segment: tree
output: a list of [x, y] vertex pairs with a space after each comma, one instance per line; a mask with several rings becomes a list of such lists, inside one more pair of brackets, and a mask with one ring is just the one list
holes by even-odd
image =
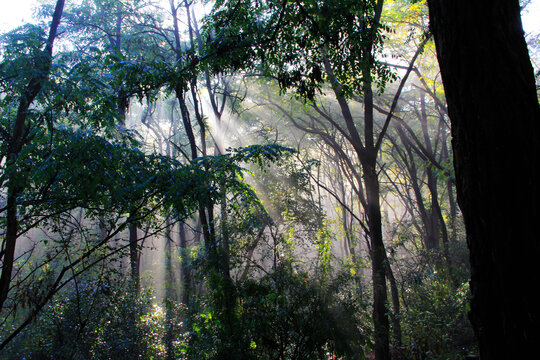
[[[64, 4], [64, 0], [58, 0], [55, 9], [48, 37], [42, 50], [38, 50], [36, 62], [38, 68], [29, 79], [20, 97], [12, 132], [7, 145], [7, 167], [14, 167], [27, 139], [26, 131], [28, 126], [26, 123], [30, 113], [29, 109], [36, 97], [42, 89], [50, 71], [52, 60], [53, 44], [57, 35], [57, 31], [62, 15]], [[19, 228], [17, 209], [18, 197], [24, 185], [20, 183], [21, 178], [17, 170], [12, 170], [7, 182], [6, 230], [1, 252], [2, 268], [0, 279], [0, 311], [8, 295], [11, 281], [15, 251]]]
[[[99, 47], [107, 54], [111, 64], [111, 74], [115, 78], [115, 100], [117, 108], [117, 117], [122, 126], [126, 126], [127, 114], [131, 98], [138, 93], [132, 88], [136, 88], [141, 84], [135, 84], [127, 79], [131, 74], [126, 75], [126, 70], [122, 68], [122, 64], [136, 61], [141, 63], [145, 57], [147, 62], [156, 56], [151, 52], [155, 47], [152, 42], [153, 38], [145, 33], [143, 26], [148, 17], [148, 10], [149, 4], [145, 2], [120, 2], [105, 0], [94, 0], [78, 5], [73, 5], [65, 11], [65, 19], [68, 36], [78, 39], [76, 46], [81, 53], [85, 53], [89, 47]], [[140, 285], [140, 253], [137, 223], [131, 222], [129, 228], [130, 256], [130, 263], [133, 289], [138, 293]], [[136, 205], [129, 216], [137, 219]], [[127, 72], [134, 70], [128, 68]]]
[[[118, 61], [119, 53], [108, 53], [96, 48], [81, 52], [70, 51], [52, 52], [52, 46], [60, 23], [63, 1], [58, 1], [48, 36], [42, 28], [27, 25], [2, 37], [2, 60], [0, 64], [0, 110], [3, 115], [0, 122], [0, 179], [2, 208], [0, 266], [0, 324], [2, 328], [0, 350], [4, 348], [38, 316], [54, 298], [66, 293], [69, 287], [80, 280], [80, 275], [99, 263], [104, 264], [133, 245], [133, 240], [123, 247], [111, 241], [133, 223], [152, 222], [153, 233], [163, 229], [158, 217], [174, 214], [174, 219], [184, 219], [193, 214], [196, 208], [213, 206], [225, 191], [253, 195], [248, 186], [238, 183], [242, 170], [238, 165], [250, 158], [261, 164], [267, 160], [277, 159], [284, 148], [253, 147], [210, 159], [202, 157], [187, 166], [167, 156], [144, 154], [141, 142], [122, 126], [116, 126], [116, 120], [123, 125], [125, 107], [119, 112], [119, 91], [125, 91], [125, 104], [130, 96], [141, 95], [143, 89], [157, 90], [171, 77], [172, 72], [154, 71], [164, 64], [155, 60], [153, 68], [134, 61]], [[40, 229], [46, 233], [47, 239], [33, 238], [31, 251], [22, 250], [16, 241], [33, 229]], [[81, 229], [74, 231], [73, 220], [77, 211], [82, 219], [77, 221]], [[102, 230], [96, 234], [93, 227], [98, 221]]]
[[451, 122], [458, 201], [464, 216], [471, 263], [471, 305], [470, 318], [479, 341], [481, 359], [527, 358], [536, 353], [539, 340], [540, 313], [535, 283], [530, 280], [540, 278], [540, 270], [536, 264], [540, 246], [536, 224], [539, 216], [540, 193], [537, 185], [540, 113], [533, 72], [523, 34], [518, 1], [467, 1], [453, 2], [438, 0], [428, 0], [431, 26], [435, 41]]
[[[382, 46], [387, 28], [381, 22], [384, 1], [378, 0], [361, 1], [311, 1], [302, 3], [286, 1], [253, 2], [249, 1], [219, 1], [214, 8], [210, 28], [206, 30], [210, 40], [209, 47], [219, 53], [228, 53], [228, 60], [219, 59], [212, 64], [214, 69], [245, 69], [256, 70], [277, 80], [282, 90], [292, 89], [307, 102], [313, 101], [324, 84], [331, 86], [331, 92], [338, 104], [343, 125], [339, 126], [327, 117], [329, 127], [334, 126], [350, 145], [361, 170], [359, 181], [365, 192], [365, 198], [360, 200], [366, 217], [366, 232], [369, 238], [372, 272], [374, 337], [376, 358], [381, 360], [390, 358], [389, 341], [390, 332], [387, 303], [387, 257], [383, 236], [380, 201], [379, 165], [377, 159], [394, 109], [404, 84], [411, 70], [409, 69], [396, 93], [384, 125], [378, 130], [374, 114], [374, 94], [378, 91], [382, 92], [387, 84], [395, 78], [386, 65], [376, 59], [382, 55]], [[356, 115], [351, 105], [351, 98], [356, 98], [363, 104], [361, 122], [355, 119]], [[425, 43], [424, 41], [411, 60], [411, 66]], [[324, 131], [311, 131], [324, 138]]]

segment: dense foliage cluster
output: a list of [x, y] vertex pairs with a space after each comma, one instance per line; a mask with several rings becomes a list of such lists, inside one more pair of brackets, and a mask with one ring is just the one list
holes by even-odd
[[37, 13], [44, 22], [24, 25], [0, 36], [0, 359], [457, 359], [477, 350], [466, 316], [468, 308], [468, 262], [463, 223], [456, 201], [448, 112], [428, 31], [424, 1], [273, 1], [217, 0], [199, 27], [203, 3], [170, 0], [165, 8], [148, 0], [67, 2], [61, 0], [42, 3]]

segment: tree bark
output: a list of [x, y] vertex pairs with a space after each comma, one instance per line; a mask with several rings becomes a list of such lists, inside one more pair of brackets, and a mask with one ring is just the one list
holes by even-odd
[[181, 259], [182, 293], [181, 301], [186, 307], [189, 307], [191, 299], [191, 290], [192, 286], [191, 275], [191, 271], [189, 263], [189, 251], [185, 226], [184, 222], [179, 222], [179, 243]]
[[368, 225], [370, 233], [371, 253], [371, 264], [373, 288], [373, 314], [375, 345], [374, 343], [375, 356], [377, 360], [383, 360], [390, 359], [389, 354], [389, 325], [387, 301], [386, 268], [385, 270], [386, 255], [382, 232], [382, 223], [380, 205], [380, 193], [378, 177], [376, 169], [376, 159], [373, 155], [373, 160], [363, 162], [362, 166], [364, 173], [363, 177], [366, 191], [367, 203], [367, 207], [366, 211], [368, 220]]
[[540, 249], [537, 225], [540, 201], [537, 180], [540, 112], [535, 86], [534, 73], [530, 62], [521, 24], [519, 2], [505, 0], [459, 1], [428, 0], [431, 25], [434, 36], [452, 127], [454, 161], [458, 202], [463, 212], [471, 261], [471, 305], [470, 318], [479, 341], [480, 354], [483, 360], [528, 358], [538, 352], [540, 319], [536, 283], [540, 275], [537, 259]]
[[392, 269], [388, 258], [387, 256], [385, 262], [386, 268], [386, 272], [387, 276], [390, 286], [390, 290], [392, 305], [392, 311], [391, 318], [392, 322], [393, 338], [393, 343], [394, 349], [400, 349], [402, 345], [401, 315], [400, 312], [400, 303], [398, 286]]
[[[39, 55], [42, 59], [36, 59], [36, 63], [39, 64], [39, 68], [35, 71], [21, 96], [18, 107], [14, 126], [12, 136], [9, 143], [7, 155], [7, 168], [16, 166], [18, 155], [24, 145], [24, 137], [29, 108], [43, 87], [46, 80], [49, 75], [52, 62], [53, 43], [57, 35], [57, 30], [62, 16], [64, 5], [64, 0], [57, 0], [51, 24], [47, 41], [44, 49]], [[19, 168], [9, 178], [7, 190], [6, 229], [5, 236], [2, 242], [1, 254], [2, 266], [0, 276], [0, 309], [1, 311], [7, 298], [10, 287], [19, 225], [17, 210], [17, 197], [22, 190], [24, 185], [17, 180]]]
[[135, 294], [138, 295], [140, 291], [140, 252], [138, 248], [138, 231], [136, 223], [130, 223], [128, 227], [129, 229], [129, 241], [130, 259], [130, 263], [131, 277], [133, 289]]

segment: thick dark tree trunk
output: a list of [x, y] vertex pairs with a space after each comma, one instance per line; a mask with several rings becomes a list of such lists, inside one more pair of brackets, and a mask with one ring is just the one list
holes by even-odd
[[470, 318], [478, 338], [482, 360], [535, 358], [540, 340], [540, 309], [536, 293], [540, 270], [537, 263], [540, 246], [537, 226], [540, 202], [537, 178], [540, 111], [535, 87], [534, 76], [522, 30], [518, 0], [449, 1], [439, 0], [428, 0], [432, 31], [434, 35], [452, 126], [454, 160], [458, 201], [464, 215], [471, 262], [471, 288], [472, 294]]
[[[389, 310], [387, 306], [386, 263], [387, 258], [383, 238], [380, 202], [380, 188], [377, 169], [377, 152], [374, 129], [373, 100], [372, 82], [364, 80], [364, 135], [365, 145], [360, 157], [366, 194], [367, 214], [371, 245], [371, 251], [373, 292], [373, 310], [374, 332], [375, 341], [374, 346], [376, 360], [390, 360], [389, 325]], [[365, 79], [370, 79], [370, 69], [364, 68], [363, 74]]]
[[380, 194], [378, 176], [376, 170], [376, 161], [371, 161], [368, 163], [363, 163], [364, 179], [367, 201], [367, 215], [370, 234], [372, 270], [373, 294], [373, 315], [375, 343], [375, 355], [377, 360], [385, 360], [389, 359], [389, 323], [387, 301], [386, 268], [385, 269], [386, 256], [382, 233], [382, 222], [379, 198]]

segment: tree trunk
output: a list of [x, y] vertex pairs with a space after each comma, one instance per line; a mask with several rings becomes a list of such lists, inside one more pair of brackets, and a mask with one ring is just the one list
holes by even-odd
[[432, 30], [434, 35], [452, 126], [454, 161], [458, 202], [463, 212], [471, 261], [471, 305], [470, 318], [479, 341], [482, 360], [528, 358], [538, 353], [540, 316], [535, 283], [540, 276], [537, 260], [540, 248], [537, 225], [540, 203], [537, 179], [538, 167], [538, 150], [540, 115], [533, 71], [529, 58], [521, 24], [519, 2], [505, 0], [459, 1], [428, 0]]
[[16, 244], [18, 236], [18, 231], [17, 198], [23, 186], [16, 178], [19, 170], [16, 164], [18, 155], [24, 144], [24, 136], [28, 114], [28, 110], [38, 94], [42, 90], [44, 83], [49, 75], [52, 62], [53, 43], [57, 35], [57, 31], [63, 12], [64, 4], [65, 0], [57, 0], [49, 32], [48, 38], [43, 51], [39, 53], [40, 59], [34, 59], [39, 66], [33, 74], [22, 94], [19, 103], [12, 135], [8, 147], [6, 168], [14, 167], [16, 169], [8, 178], [6, 221], [6, 229], [5, 236], [1, 245], [0, 257], [2, 264], [0, 279], [0, 310], [2, 310], [8, 295], [11, 282]]
[[[370, 69], [366, 67], [363, 69], [364, 83], [364, 134], [365, 146], [360, 156], [366, 193], [368, 224], [370, 233], [373, 289], [373, 314], [375, 342], [374, 347], [376, 360], [390, 360], [389, 341], [389, 323], [387, 301], [386, 268], [385, 264], [387, 259], [382, 230], [382, 221], [380, 205], [380, 189], [377, 168], [377, 150], [374, 131], [373, 94]], [[379, 136], [383, 136], [382, 132]]]
[[433, 233], [433, 228], [430, 215], [424, 203], [424, 197], [421, 190], [420, 184], [421, 180], [418, 175], [418, 171], [416, 165], [415, 160], [410, 142], [399, 124], [397, 127], [397, 132], [405, 149], [406, 153], [409, 158], [409, 162], [404, 154], [402, 157], [406, 169], [409, 174], [409, 182], [413, 190], [419, 215], [423, 226], [423, 245], [426, 250], [433, 250], [434, 244], [433, 238], [436, 236]]
[[136, 295], [140, 294], [139, 293], [140, 287], [140, 276], [139, 272], [140, 264], [140, 252], [138, 248], [138, 238], [137, 223], [129, 223], [129, 239], [130, 259], [130, 263], [131, 277], [133, 289]]
[[400, 307], [399, 292], [396, 279], [395, 279], [393, 271], [390, 265], [390, 262], [385, 252], [385, 264], [386, 272], [390, 287], [392, 306], [393, 313], [391, 314], [393, 334], [393, 345], [395, 349], [400, 349], [402, 345], [402, 339], [401, 320]]
[[181, 261], [182, 290], [182, 295], [181, 299], [183, 304], [188, 308], [190, 303], [191, 287], [191, 272], [189, 262], [189, 250], [187, 240], [185, 225], [182, 221], [179, 224], [179, 242]]
[[170, 360], [174, 359], [174, 347], [173, 343], [174, 337], [174, 320], [173, 305], [176, 300], [176, 287], [173, 269], [173, 251], [172, 226], [170, 218], [166, 218], [164, 253], [165, 261], [165, 297], [164, 302], [166, 314], [165, 313], [166, 319], [165, 324], [166, 330], [164, 338], [166, 353], [166, 359]]
[[364, 178], [364, 182], [366, 191], [368, 224], [370, 232], [373, 292], [373, 314], [375, 345], [375, 355], [377, 360], [385, 360], [389, 359], [389, 324], [387, 302], [386, 271], [385, 266], [386, 256], [382, 233], [382, 223], [379, 198], [379, 185], [378, 178], [375, 166], [375, 157], [373, 157], [373, 161], [369, 163], [363, 164]]

